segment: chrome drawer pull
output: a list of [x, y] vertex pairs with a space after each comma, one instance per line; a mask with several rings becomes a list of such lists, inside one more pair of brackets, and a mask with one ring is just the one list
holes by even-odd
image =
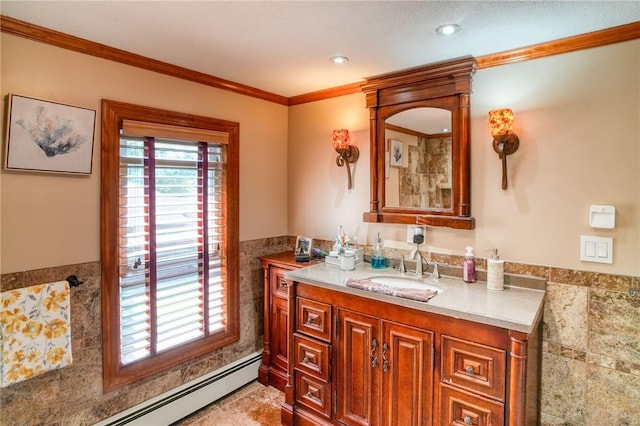
[[315, 320], [315, 318], [309, 317], [308, 317], [305, 323], [309, 325], [312, 324], [314, 324]]
[[469, 416], [465, 416], [463, 420], [466, 425], [471, 425], [473, 424], [472, 420]]
[[310, 358], [305, 356], [302, 360], [302, 363], [306, 363], [305, 364], [310, 362]]
[[471, 366], [467, 366], [465, 370], [468, 374], [473, 375], [475, 374], [475, 371], [473, 367]]

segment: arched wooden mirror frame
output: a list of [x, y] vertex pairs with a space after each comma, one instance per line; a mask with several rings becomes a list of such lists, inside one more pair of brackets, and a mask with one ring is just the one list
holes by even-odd
[[[363, 214], [364, 222], [374, 222], [439, 226], [461, 229], [474, 229], [476, 220], [471, 216], [470, 195], [470, 110], [471, 77], [477, 67], [474, 57], [465, 57], [455, 60], [368, 78], [362, 88], [366, 96], [366, 106], [370, 111], [370, 130], [371, 166], [370, 211]], [[411, 108], [432, 107], [448, 109], [452, 114], [452, 204], [450, 209], [439, 209], [388, 207], [385, 203], [385, 120], [397, 113]]]

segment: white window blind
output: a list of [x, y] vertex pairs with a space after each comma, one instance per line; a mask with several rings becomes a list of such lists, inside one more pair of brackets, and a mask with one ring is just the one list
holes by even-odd
[[166, 138], [169, 133], [148, 128], [144, 129], [144, 133], [152, 133], [155, 137], [142, 137], [129, 135], [125, 132], [140, 133], [131, 127], [124, 126], [120, 140], [119, 217], [118, 257], [119, 261], [121, 364], [126, 365], [155, 355], [193, 340], [214, 334], [226, 328], [226, 263], [223, 254], [226, 235], [225, 203], [226, 141], [218, 143], [196, 142]]

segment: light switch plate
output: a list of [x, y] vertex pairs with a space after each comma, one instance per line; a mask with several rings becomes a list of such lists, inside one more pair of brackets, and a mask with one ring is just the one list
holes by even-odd
[[607, 237], [585, 236], [583, 234], [580, 238], [580, 260], [587, 262], [605, 263], [612, 264], [613, 262], [613, 240], [611, 237]]

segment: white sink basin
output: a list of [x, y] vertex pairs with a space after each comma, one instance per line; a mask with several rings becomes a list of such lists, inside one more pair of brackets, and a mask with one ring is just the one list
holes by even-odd
[[380, 284], [390, 288], [418, 290], [431, 290], [440, 293], [444, 290], [444, 288], [427, 279], [421, 279], [416, 277], [402, 276], [378, 275], [365, 278], [374, 283]]

